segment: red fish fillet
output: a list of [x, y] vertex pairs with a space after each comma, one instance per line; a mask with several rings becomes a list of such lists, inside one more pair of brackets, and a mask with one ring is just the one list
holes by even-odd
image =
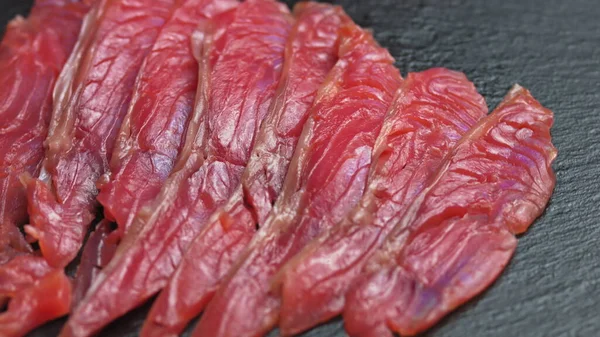
[[283, 71], [274, 103], [262, 125], [240, 185], [225, 206], [212, 215], [208, 224], [192, 242], [178, 268], [165, 288], [155, 302], [142, 330], [142, 336], [166, 337], [179, 335], [191, 319], [200, 313], [211, 297], [219, 283], [256, 231], [256, 226], [264, 221], [279, 193], [294, 149], [317, 91], [337, 59], [337, 48], [338, 32], [342, 17], [340, 8], [329, 5], [313, 3], [302, 3], [293, 10], [297, 21], [288, 40]]
[[339, 223], [329, 231], [312, 242], [279, 272], [282, 282], [282, 307], [280, 321], [280, 329], [285, 336], [299, 333], [340, 314], [343, 310], [345, 293], [361, 271], [365, 262], [380, 245], [385, 237], [405, 212], [409, 204], [435, 172], [441, 162], [454, 145], [476, 122], [487, 114], [487, 107], [483, 98], [463, 74], [440, 68], [408, 75], [395, 99], [376, 142], [368, 186], [359, 204]]
[[190, 37], [201, 19], [214, 16], [235, 6], [237, 2], [233, 0], [187, 0], [177, 8], [170, 19], [163, 27], [153, 47], [140, 70], [134, 91], [132, 103], [120, 129], [110, 164], [110, 173], [106, 173], [102, 180], [108, 182], [101, 185], [97, 199], [104, 207], [105, 217], [118, 223], [118, 237], [122, 235], [142, 206], [155, 198], [171, 171], [182, 144], [187, 120], [193, 109], [198, 75], [198, 65], [193, 55]]
[[96, 229], [90, 234], [84, 246], [73, 284], [73, 304], [75, 305], [81, 301], [93, 282], [98, 276], [100, 272], [110, 261], [114, 255], [117, 245], [115, 241], [109, 239], [111, 232], [112, 234], [111, 222], [107, 220], [103, 220], [96, 225]]
[[515, 86], [498, 108], [463, 137], [443, 162], [436, 175], [416, 197], [405, 214], [387, 238], [383, 246], [366, 264], [364, 273], [348, 292], [344, 316], [346, 327], [351, 336], [393, 336], [392, 330], [404, 336], [416, 334], [430, 327], [448, 313], [486, 288], [495, 280], [510, 260], [517, 243], [515, 235], [523, 233], [542, 212], [551, 195], [555, 182], [551, 164], [557, 153], [551, 142], [550, 129], [553, 122], [553, 113], [544, 108], [522, 87]]
[[62, 270], [51, 268], [42, 257], [26, 256], [18, 256], [0, 267], [0, 302], [9, 300], [7, 310], [0, 314], [0, 336], [5, 337], [16, 337], [23, 336], [28, 332], [44, 323], [67, 314], [70, 310], [71, 298], [71, 283]]
[[371, 35], [348, 20], [341, 28], [340, 35], [339, 59], [320, 90], [305, 126], [289, 168], [281, 194], [270, 215], [232, 271], [215, 294], [192, 336], [217, 337], [260, 336], [268, 332], [277, 321], [281, 299], [270, 291], [272, 279], [278, 269], [323, 230], [336, 224], [359, 201], [364, 189], [370, 164], [372, 148], [392, 99], [401, 82], [400, 74], [393, 64], [393, 59], [388, 52], [377, 44]]
[[76, 256], [91, 222], [95, 218], [97, 188], [96, 181], [107, 170], [116, 136], [130, 101], [135, 78], [144, 58], [152, 46], [160, 28], [169, 16], [175, 0], [98, 0], [87, 15], [77, 44], [58, 80], [54, 94], [54, 109], [46, 142], [46, 156], [38, 180], [29, 181], [28, 189], [30, 221], [31, 225], [26, 227], [26, 232], [38, 241], [43, 255], [52, 266], [64, 267]]
[[32, 251], [18, 228], [28, 220], [26, 191], [20, 180], [22, 174], [37, 175], [44, 155], [43, 142], [47, 134], [52, 108], [52, 92], [54, 84], [76, 41], [83, 18], [89, 6], [79, 1], [55, 0], [37, 0], [28, 18], [17, 17], [9, 23], [0, 47], [0, 117], [0, 265], [17, 255]]
[[[238, 185], [260, 125], [273, 99], [282, 66], [285, 44], [293, 20], [284, 5], [270, 0], [249, 0], [242, 3], [235, 12], [230, 12], [212, 21], [215, 31], [206, 26], [197, 36], [208, 44], [206, 55], [201, 58], [197, 108], [186, 136], [186, 143], [174, 172], [166, 182], [157, 199], [141, 211], [123, 240], [110, 264], [103, 271], [82, 302], [74, 311], [60, 336], [88, 336], [96, 332], [111, 321], [144, 302], [166, 285], [190, 242], [201, 229], [215, 209], [225, 203]], [[222, 32], [228, 21], [232, 23]]]

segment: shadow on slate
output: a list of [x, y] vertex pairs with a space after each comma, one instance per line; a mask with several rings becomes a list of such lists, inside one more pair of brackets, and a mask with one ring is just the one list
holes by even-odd
[[[600, 228], [597, 217], [600, 210], [600, 95], [600, 7], [595, 0], [562, 1], [558, 0], [503, 0], [483, 1], [473, 0], [417, 1], [411, 0], [345, 1], [333, 1], [341, 6], [362, 26], [372, 28], [378, 41], [390, 50], [403, 74], [436, 66], [442, 66], [462, 71], [473, 80], [492, 108], [498, 103], [512, 84], [519, 83], [530, 89], [536, 98], [555, 112], [554, 142], [560, 152], [555, 166], [558, 182], [553, 198], [545, 213], [520, 240], [516, 255], [504, 273], [490, 289], [449, 316], [423, 336], [430, 337], [487, 336], [495, 337], [516, 336], [596, 336], [600, 326], [597, 315], [600, 311]], [[100, 336], [121, 337], [135, 337], [150, 305], [146, 305], [110, 325]], [[8, 19], [18, 13], [25, 14], [31, 1], [1, 0], [0, 6], [1, 25], [3, 29]], [[305, 337], [346, 337], [340, 318], [301, 335]], [[50, 323], [31, 333], [29, 337], [56, 336], [65, 319]], [[275, 330], [268, 337], [279, 335]], [[296, 1], [285, 1], [291, 6]]]

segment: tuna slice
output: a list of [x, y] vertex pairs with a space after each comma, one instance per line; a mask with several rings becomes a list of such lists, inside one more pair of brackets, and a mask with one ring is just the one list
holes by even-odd
[[64, 267], [76, 256], [91, 222], [95, 217], [97, 188], [96, 181], [107, 170], [117, 132], [128, 107], [136, 75], [160, 28], [169, 16], [175, 0], [99, 0], [93, 6], [86, 18], [78, 41], [57, 82], [54, 94], [54, 109], [46, 143], [46, 156], [38, 180], [31, 180], [28, 184], [30, 226], [26, 226], [26, 232], [38, 241], [43, 255], [52, 266]]
[[370, 33], [362, 30], [348, 19], [340, 29], [339, 59], [319, 91], [293, 157], [280, 195], [270, 215], [214, 296], [192, 336], [216, 337], [259, 336], [269, 331], [277, 321], [281, 299], [270, 291], [272, 278], [280, 267], [323, 230], [336, 224], [359, 201], [364, 189], [370, 164], [372, 148], [392, 99], [401, 82], [400, 74], [393, 66], [393, 59], [386, 50], [377, 45]]
[[284, 5], [271, 0], [249, 0], [242, 3], [236, 11], [230, 11], [202, 24], [199, 32], [195, 34], [195, 44], [199, 45], [200, 75], [196, 108], [186, 135], [186, 142], [174, 170], [156, 199], [140, 211], [109, 264], [103, 271], [86, 296], [70, 317], [60, 336], [88, 336], [97, 332], [109, 322], [141, 304], [163, 288], [178, 264], [188, 245], [206, 223], [210, 214], [225, 203], [238, 185], [261, 123], [273, 99], [283, 63], [284, 50], [292, 19]]
[[144, 204], [154, 199], [173, 168], [176, 157], [183, 142], [183, 137], [188, 118], [193, 109], [198, 75], [198, 65], [193, 55], [190, 37], [201, 19], [212, 16], [235, 6], [237, 2], [233, 0], [186, 0], [174, 13], [167, 23], [163, 26], [153, 47], [139, 72], [132, 102], [119, 132], [110, 164], [110, 173], [106, 173], [102, 180], [109, 182], [101, 185], [98, 200], [104, 207], [105, 217], [119, 224], [117, 235], [120, 237], [129, 226], [133, 218]]
[[77, 1], [57, 0], [37, 0], [28, 19], [18, 17], [10, 22], [0, 46], [0, 112], [0, 264], [5, 263], [13, 257], [32, 251], [17, 227], [26, 223], [28, 217], [26, 191], [20, 180], [22, 174], [37, 175], [44, 155], [43, 142], [47, 134], [52, 108], [52, 92], [54, 84], [76, 41], [83, 18], [89, 6]]
[[424, 72], [409, 74], [395, 99], [376, 142], [368, 186], [359, 204], [339, 223], [328, 232], [316, 239], [282, 269], [279, 274], [283, 284], [280, 328], [284, 335], [296, 334], [340, 314], [343, 310], [345, 293], [355, 278], [359, 275], [364, 264], [405, 212], [409, 204], [435, 172], [444, 157], [454, 145], [478, 120], [486, 115], [487, 107], [483, 98], [463, 74], [443, 69], [432, 69]]
[[118, 241], [142, 206], [154, 198], [171, 171], [183, 140], [183, 135], [189, 115], [193, 109], [198, 75], [198, 65], [193, 53], [190, 37], [196, 28], [199, 20], [216, 15], [234, 7], [238, 3], [233, 0], [189, 0], [179, 6], [168, 21], [162, 28], [138, 75], [132, 101], [117, 138], [111, 162], [112, 180], [107, 172], [101, 180], [109, 182], [100, 182], [100, 192], [97, 199], [104, 207], [105, 218], [117, 221], [120, 225], [117, 231], [110, 231], [110, 224], [105, 220], [85, 243], [82, 259], [75, 279], [73, 300], [75, 304], [81, 300], [103, 267], [107, 265], [114, 253]]
[[515, 86], [493, 114], [484, 119], [460, 140], [438, 169], [437, 174], [416, 197], [403, 217], [396, 225], [381, 247], [365, 265], [364, 273], [348, 292], [344, 316], [346, 327], [351, 336], [393, 336], [392, 331], [405, 335], [413, 335], [427, 329], [448, 313], [486, 288], [497, 278], [512, 256], [517, 244], [516, 235], [524, 232], [542, 212], [551, 195], [555, 182], [551, 164], [557, 153], [551, 142], [550, 129], [553, 122], [552, 112], [544, 108], [523, 88]]
[[0, 313], [0, 335], [4, 337], [11, 337], [24, 336], [27, 332], [44, 323], [67, 314], [70, 308], [71, 300], [71, 283], [62, 270], [51, 268], [42, 257], [26, 256], [18, 256], [0, 267], [0, 302], [9, 301], [5, 312]]
[[96, 229], [90, 234], [84, 246], [73, 284], [73, 304], [79, 303], [83, 298], [93, 282], [97, 277], [102, 269], [108, 264], [114, 255], [117, 245], [114, 241], [109, 239], [109, 235], [112, 233], [111, 222], [105, 219], [96, 225]]
[[297, 21], [287, 42], [285, 63], [274, 103], [263, 123], [242, 179], [241, 185], [223, 208], [213, 214], [203, 231], [195, 238], [169, 283], [157, 299], [142, 330], [142, 336], [166, 337], [179, 335], [191, 319], [200, 313], [213, 294], [219, 282], [254, 234], [257, 226], [264, 221], [280, 191], [290, 160], [317, 91], [337, 59], [337, 37], [342, 16], [340, 8], [316, 3], [302, 3], [295, 7], [294, 13]]

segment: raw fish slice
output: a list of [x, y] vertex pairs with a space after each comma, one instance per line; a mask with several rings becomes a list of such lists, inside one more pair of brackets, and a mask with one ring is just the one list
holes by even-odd
[[342, 17], [340, 8], [327, 5], [307, 2], [296, 6], [294, 12], [297, 21], [287, 42], [285, 63], [273, 105], [264, 121], [243, 176], [241, 185], [229, 200], [227, 204], [212, 215], [206, 228], [195, 238], [169, 283], [156, 300], [142, 330], [142, 337], [157, 337], [176, 336], [181, 333], [189, 321], [201, 312], [212, 296], [220, 280], [227, 272], [268, 214], [281, 188], [289, 162], [316, 93], [328, 72], [337, 61], [337, 48], [338, 32]]
[[52, 266], [64, 267], [76, 256], [82, 244], [90, 224], [95, 217], [97, 203], [95, 199], [97, 193], [96, 180], [107, 171], [117, 133], [130, 101], [136, 76], [161, 27], [170, 15], [175, 0], [98, 0], [85, 18], [79, 39], [56, 84], [54, 95], [54, 108], [46, 142], [46, 156], [38, 179], [28, 182], [28, 207], [31, 225], [26, 226], [26, 232], [38, 242], [43, 255]]
[[9, 301], [6, 311], [0, 313], [0, 337], [18, 337], [23, 336], [31, 330], [49, 321], [67, 314], [70, 310], [71, 298], [71, 283], [62, 270], [51, 268], [42, 257], [30, 256], [18, 256], [0, 267], [0, 302]]
[[23, 174], [34, 176], [38, 174], [44, 154], [43, 142], [47, 134], [52, 108], [52, 91], [56, 80], [76, 41], [83, 18], [89, 6], [81, 1], [51, 0], [37, 0], [28, 18], [17, 17], [9, 23], [0, 46], [0, 112], [0, 264], [5, 263], [15, 256], [30, 253], [31, 249], [18, 228], [28, 220], [26, 191], [20, 179]]
[[20, 256], [13, 259], [0, 267], [0, 293], [4, 299], [11, 297], [21, 290], [29, 287], [35, 283], [35, 281], [41, 278], [45, 275], [49, 273], [52, 269], [43, 258], [31, 256]]
[[555, 180], [551, 165], [557, 153], [551, 142], [550, 128], [553, 122], [553, 113], [544, 108], [523, 87], [515, 86], [498, 108], [463, 137], [443, 162], [436, 175], [415, 199], [404, 216], [397, 224], [381, 248], [366, 264], [365, 271], [348, 293], [343, 317], [350, 336], [369, 337], [393, 336], [393, 331], [404, 336], [414, 335], [430, 327], [447, 314], [485, 289], [498, 277], [513, 255], [517, 242], [515, 235], [524, 232], [543, 211], [553, 191]]
[[129, 227], [133, 219], [142, 206], [154, 199], [173, 168], [177, 156], [182, 145], [188, 118], [193, 109], [198, 77], [198, 65], [193, 53], [190, 37], [198, 25], [199, 20], [216, 15], [236, 6], [237, 0], [187, 0], [177, 8], [160, 32], [138, 75], [132, 102], [120, 130], [110, 164], [110, 170], [103, 178], [97, 199], [104, 207], [105, 218], [118, 222], [118, 231], [114, 234], [120, 238]]
[[394, 61], [387, 51], [379, 46], [370, 34], [347, 19], [340, 32], [339, 60], [328, 76], [325, 83], [318, 93], [315, 104], [312, 108], [291, 162], [281, 193], [269, 217], [217, 291], [193, 333], [195, 337], [217, 337], [260, 336], [266, 334], [276, 323], [279, 315], [280, 297], [270, 291], [272, 278], [281, 266], [291, 258], [323, 230], [338, 223], [344, 215], [355, 206], [364, 190], [374, 143], [392, 99], [401, 82], [400, 74], [393, 66]]
[[375, 146], [368, 186], [359, 204], [337, 225], [312, 242], [278, 273], [283, 285], [280, 329], [284, 335], [297, 334], [342, 313], [345, 294], [355, 278], [359, 275], [364, 264], [405, 212], [413, 199], [436, 172], [439, 165], [455, 144], [476, 122], [487, 114], [487, 105], [472, 83], [461, 73], [441, 68], [437, 68], [418, 73], [410, 73], [403, 84], [387, 116]]
[[196, 47], [205, 44], [204, 51], [198, 50], [200, 61], [200, 74], [196, 108], [188, 128], [185, 144], [174, 170], [156, 200], [141, 210], [119, 247], [114, 257], [68, 320], [60, 336], [91, 336], [111, 321], [143, 303], [165, 286], [190, 242], [206, 223], [211, 213], [226, 202], [238, 185], [261, 123], [274, 97], [276, 87], [281, 71], [286, 40], [293, 20], [285, 6], [273, 0], [249, 0], [242, 3], [238, 8], [201, 25], [201, 29], [196, 35]]
[[117, 247], [116, 241], [110, 239], [113, 224], [105, 219], [96, 225], [96, 229], [90, 234], [83, 248], [80, 260], [73, 284], [73, 304], [74, 306], [82, 300], [88, 290], [100, 273], [100, 272], [110, 261], [113, 257]]
[[9, 304], [0, 315], [0, 336], [22, 336], [39, 325], [68, 313], [70, 306], [71, 284], [62, 270], [53, 270], [42, 257], [17, 255], [29, 254], [31, 250], [16, 225], [22, 225], [27, 219], [25, 189], [20, 180], [21, 175], [37, 175], [44, 153], [43, 142], [47, 134], [52, 107], [52, 92], [54, 84], [76, 41], [83, 18], [89, 7], [86, 3], [78, 1], [37, 0], [28, 19], [18, 18], [10, 23], [0, 48], [0, 102], [0, 149], [9, 150], [0, 154], [0, 279], [0, 305]]

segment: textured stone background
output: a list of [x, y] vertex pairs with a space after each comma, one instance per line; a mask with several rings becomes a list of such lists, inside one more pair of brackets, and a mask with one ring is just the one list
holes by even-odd
[[[491, 1], [469, 0], [427, 1], [403, 0], [353, 1], [338, 1], [359, 24], [373, 29], [381, 44], [390, 49], [403, 73], [441, 66], [463, 71], [473, 80], [492, 108], [497, 104], [511, 85], [517, 83], [529, 88], [540, 101], [555, 112], [556, 118], [553, 134], [559, 153], [555, 166], [558, 182], [553, 198], [546, 212], [520, 240], [519, 248], [512, 262], [497, 282], [486, 292], [448, 317], [425, 337], [495, 336], [600, 336], [600, 220], [600, 92], [600, 3], [596, 0], [495, 0]], [[135, 336], [144, 316], [146, 306], [114, 323], [101, 336]], [[15, 14], [25, 12], [29, 1], [17, 0], [0, 0], [0, 16], [2, 25]], [[338, 337], [346, 336], [338, 319], [303, 335], [307, 337]], [[62, 322], [58, 321], [40, 329], [29, 336], [55, 336]]]

